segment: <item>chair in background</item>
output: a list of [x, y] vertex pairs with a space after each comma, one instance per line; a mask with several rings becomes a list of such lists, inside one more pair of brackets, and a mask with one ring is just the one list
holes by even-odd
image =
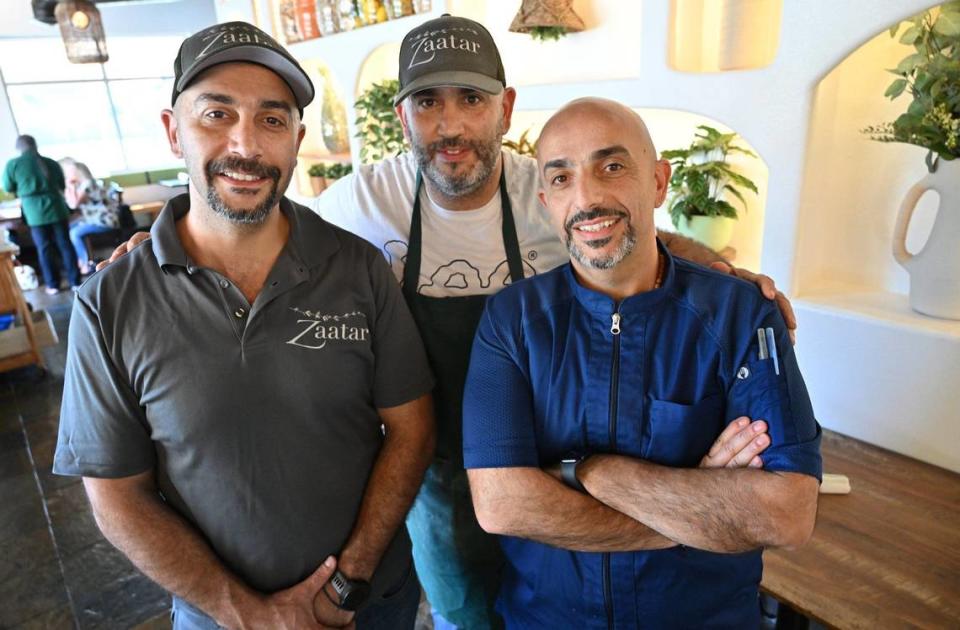
[[95, 264], [108, 258], [116, 247], [125, 242], [135, 233], [139, 231], [148, 231], [150, 227], [138, 226], [129, 205], [121, 203], [118, 208], [119, 227], [102, 232], [86, 234], [82, 237], [89, 255], [90, 261]]

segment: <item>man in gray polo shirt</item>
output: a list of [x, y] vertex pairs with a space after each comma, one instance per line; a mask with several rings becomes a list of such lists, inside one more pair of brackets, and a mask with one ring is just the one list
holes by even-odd
[[152, 229], [151, 242], [90, 279], [81, 289], [73, 311], [55, 473], [82, 475], [100, 528], [142, 571], [174, 594], [175, 627], [411, 627], [420, 595], [403, 521], [432, 453], [431, 378], [416, 328], [388, 266], [374, 247], [283, 198], [304, 132], [299, 115], [313, 97], [313, 86], [299, 65], [267, 35], [245, 23], [228, 23], [203, 30], [185, 41], [176, 59], [173, 108], [161, 114], [172, 151], [185, 159], [191, 179], [190, 193], [171, 200]]

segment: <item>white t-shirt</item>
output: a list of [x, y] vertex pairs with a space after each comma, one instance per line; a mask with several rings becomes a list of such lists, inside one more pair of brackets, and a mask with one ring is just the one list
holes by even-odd
[[[450, 211], [437, 205], [428, 197], [425, 185], [421, 191], [422, 247], [420, 278], [418, 292], [423, 295], [445, 297], [494, 293], [511, 281], [503, 245], [500, 196], [499, 191], [489, 203], [479, 209], [467, 211]], [[319, 196], [312, 207], [326, 220], [364, 238], [382, 251], [398, 279], [402, 281], [416, 181], [416, 161], [410, 152], [375, 164], [362, 166], [355, 174], [340, 179]], [[548, 271], [568, 260], [568, 256], [537, 197], [539, 182], [535, 160], [507, 151], [502, 151], [507, 189], [511, 201], [525, 277]]]

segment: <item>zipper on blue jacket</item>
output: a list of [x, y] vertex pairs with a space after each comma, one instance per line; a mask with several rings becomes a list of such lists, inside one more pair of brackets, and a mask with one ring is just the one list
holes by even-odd
[[[617, 443], [618, 384], [619, 376], [620, 331], [621, 316], [619, 312], [619, 304], [616, 305], [611, 317], [611, 326], [610, 331], [613, 337], [613, 346], [611, 370], [609, 409], [609, 422], [608, 427], [610, 452], [615, 452]], [[603, 554], [603, 587], [608, 629], [612, 630], [614, 626], [611, 584], [610, 552]]]

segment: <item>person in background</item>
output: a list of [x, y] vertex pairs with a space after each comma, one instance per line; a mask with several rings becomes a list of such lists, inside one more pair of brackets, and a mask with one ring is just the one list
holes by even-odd
[[53, 295], [60, 291], [60, 268], [57, 263], [56, 247], [71, 287], [78, 287], [81, 280], [75, 250], [70, 242], [68, 222], [70, 210], [64, 198], [65, 182], [63, 170], [57, 162], [39, 154], [36, 141], [31, 135], [20, 135], [16, 141], [16, 149], [22, 155], [7, 162], [3, 176], [3, 188], [21, 199], [22, 213], [36, 246], [47, 294]]
[[77, 255], [78, 262], [81, 273], [86, 274], [93, 272], [93, 266], [82, 237], [89, 234], [106, 232], [119, 226], [119, 194], [114, 186], [104, 186], [102, 182], [94, 178], [86, 164], [65, 157], [60, 163], [64, 172], [66, 185], [65, 197], [69, 207], [80, 212], [80, 216], [70, 225], [69, 236]]

